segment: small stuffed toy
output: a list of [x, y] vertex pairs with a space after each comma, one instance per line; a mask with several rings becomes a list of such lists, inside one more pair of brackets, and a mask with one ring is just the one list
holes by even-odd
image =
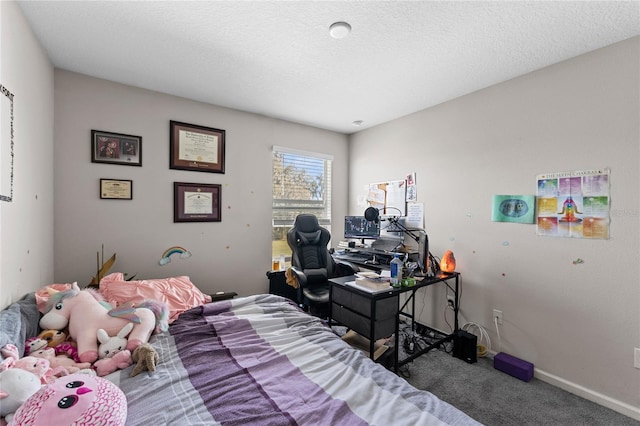
[[38, 335], [38, 339], [39, 338], [46, 341], [48, 347], [54, 348], [67, 340], [67, 334], [62, 331], [58, 330], [44, 330]]
[[56, 330], [45, 330], [38, 335], [38, 336], [27, 339], [25, 345], [25, 356], [35, 351], [50, 347], [54, 349], [56, 355], [64, 355], [72, 359], [76, 362], [80, 362], [76, 344], [68, 339], [68, 335], [62, 331]]
[[159, 356], [155, 349], [148, 343], [144, 343], [135, 349], [132, 355], [132, 360], [137, 363], [130, 375], [130, 377], [134, 377], [143, 371], [148, 371], [152, 372], [156, 370], [156, 365], [159, 360]]
[[101, 343], [98, 348], [98, 359], [109, 358], [126, 349], [127, 345], [127, 340], [126, 336], [130, 333], [133, 328], [134, 323], [127, 323], [117, 334], [116, 336], [110, 337], [104, 329], [97, 329], [97, 338]]
[[110, 357], [101, 359], [95, 362], [93, 366], [98, 376], [102, 377], [107, 375], [119, 369], [124, 369], [128, 367], [133, 363], [131, 353], [130, 351], [125, 349], [116, 353]]
[[26, 401], [41, 388], [41, 381], [36, 375], [26, 370], [15, 368], [11, 368], [4, 371], [0, 372], [0, 417], [4, 417], [6, 421], [10, 421], [12, 416], [25, 401]]
[[3, 371], [9, 368], [18, 368], [35, 374], [40, 380], [42, 384], [46, 384], [54, 380], [58, 377], [68, 374], [68, 371], [63, 367], [59, 367], [53, 370], [50, 366], [50, 362], [46, 359], [28, 356], [19, 359], [19, 350], [14, 344], [6, 344], [0, 351], [0, 352], [5, 359], [0, 364], [0, 371]]
[[77, 363], [73, 360], [63, 355], [56, 356], [53, 348], [46, 348], [33, 352], [30, 356], [47, 359], [53, 369], [61, 366], [66, 368], [69, 373], [75, 373], [79, 370], [91, 367], [91, 363], [87, 362], [81, 363]]
[[44, 330], [39, 334], [38, 338], [47, 342], [47, 347], [53, 348], [56, 356], [59, 355], [64, 355], [72, 359], [77, 363], [81, 362], [78, 355], [77, 346], [73, 341], [69, 340], [69, 336], [65, 332], [57, 330]]
[[72, 374], [43, 387], [28, 398], [17, 410], [8, 426], [63, 425], [106, 425], [115, 426], [124, 425], [127, 417], [127, 402], [124, 393], [113, 383], [103, 378], [87, 374]]
[[30, 355], [30, 353], [47, 347], [47, 341], [36, 336], [37, 337], [32, 337], [26, 340], [25, 344], [25, 348], [24, 355]]

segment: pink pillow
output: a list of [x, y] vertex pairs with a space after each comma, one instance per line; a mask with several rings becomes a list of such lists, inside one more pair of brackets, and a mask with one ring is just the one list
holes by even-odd
[[50, 295], [46, 288], [50, 288], [57, 291], [64, 291], [68, 290], [72, 288], [71, 282], [66, 284], [51, 284], [47, 286], [41, 288], [35, 292], [36, 301], [39, 312], [44, 313], [45, 309], [46, 309], [46, 305], [50, 297]]
[[113, 273], [104, 277], [100, 282], [100, 292], [106, 301], [117, 307], [126, 302], [138, 303], [148, 298], [164, 302], [169, 306], [169, 323], [175, 321], [182, 312], [192, 308], [212, 301], [211, 296], [204, 294], [192, 284], [188, 276], [183, 276], [158, 279], [125, 281], [122, 273]]

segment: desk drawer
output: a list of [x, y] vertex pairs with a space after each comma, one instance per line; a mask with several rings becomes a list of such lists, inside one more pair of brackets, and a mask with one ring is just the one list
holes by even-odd
[[[331, 317], [335, 320], [370, 340], [371, 320], [368, 316], [366, 316], [356, 313], [341, 305], [333, 303], [331, 309], [332, 307]], [[390, 336], [395, 332], [395, 324], [396, 318], [395, 315], [387, 318], [377, 320], [375, 324], [375, 335], [373, 339], [374, 340]]]
[[[334, 286], [332, 290], [332, 302], [348, 307], [349, 309], [369, 318], [372, 316], [372, 299], [362, 295], [352, 292], [347, 289], [338, 286]], [[375, 307], [376, 313], [375, 318], [377, 320], [395, 317], [398, 309], [398, 295], [387, 298], [378, 300]]]

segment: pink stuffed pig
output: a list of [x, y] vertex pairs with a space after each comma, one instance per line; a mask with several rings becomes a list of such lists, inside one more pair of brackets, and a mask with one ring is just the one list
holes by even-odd
[[77, 363], [73, 360], [63, 355], [55, 356], [55, 352], [53, 348], [46, 348], [31, 353], [31, 356], [45, 359], [49, 361], [51, 368], [55, 369], [58, 367], [64, 367], [70, 373], [75, 373], [82, 369], [89, 368], [91, 367], [91, 363], [87, 362]]

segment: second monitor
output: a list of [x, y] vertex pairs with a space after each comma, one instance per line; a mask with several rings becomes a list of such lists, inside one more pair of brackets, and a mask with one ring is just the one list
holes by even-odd
[[344, 231], [344, 238], [347, 239], [351, 238], [362, 239], [378, 239], [380, 236], [380, 224], [375, 222], [366, 220], [365, 216], [345, 216]]

